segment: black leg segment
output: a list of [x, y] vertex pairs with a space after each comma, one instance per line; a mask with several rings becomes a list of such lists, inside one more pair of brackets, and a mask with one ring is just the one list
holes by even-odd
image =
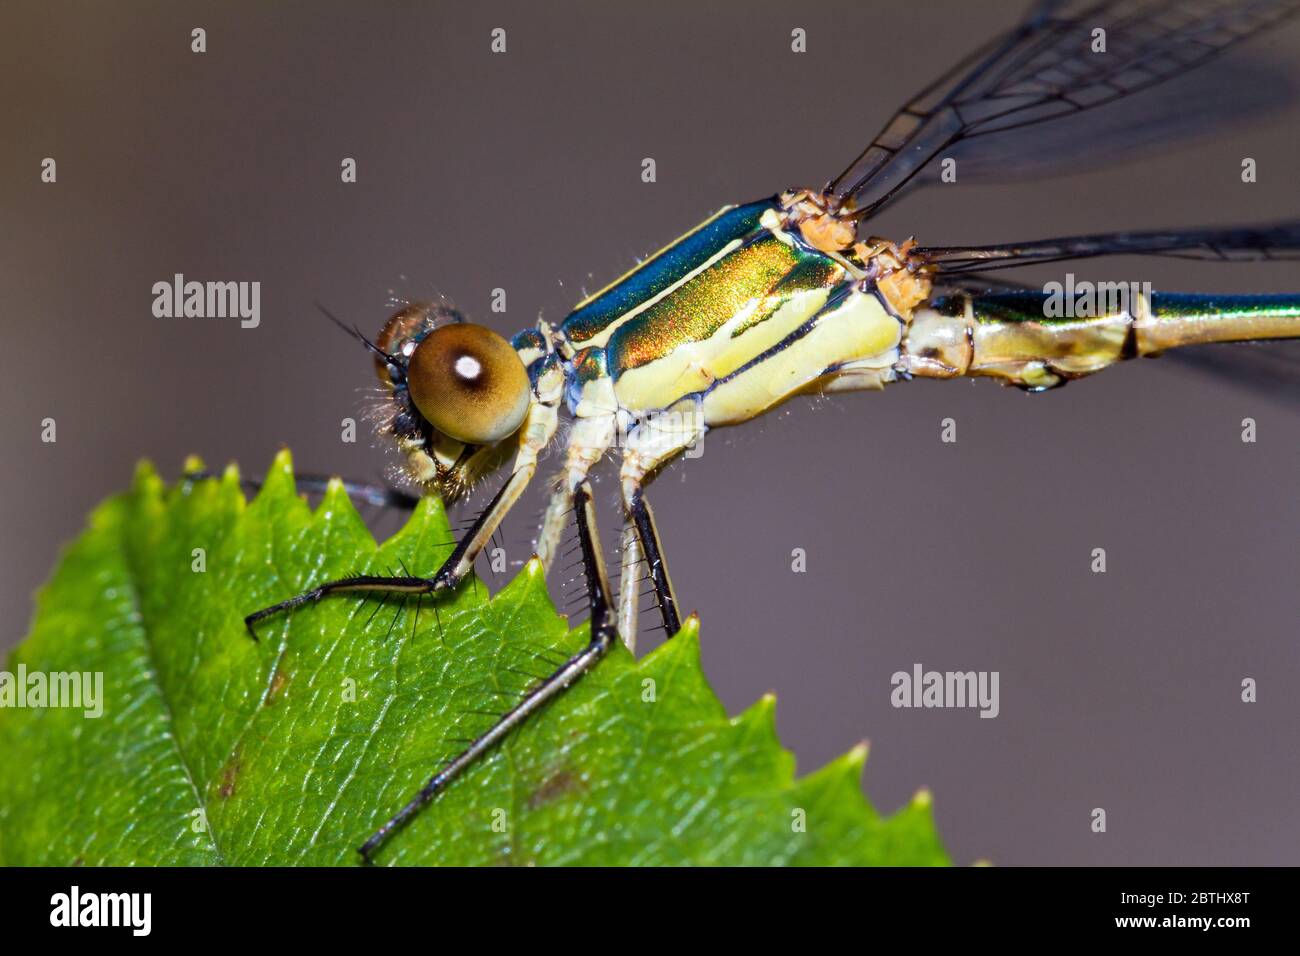
[[411, 576], [393, 577], [362, 575], [327, 582], [307, 591], [250, 614], [244, 620], [250, 635], [257, 640], [254, 625], [265, 618], [317, 601], [329, 594], [368, 591], [374, 591], [423, 595], [454, 589], [472, 566], [470, 549], [481, 536], [482, 530], [512, 483], [507, 482], [471, 527], [431, 579]]
[[575, 510], [591, 608], [589, 645], [566, 661], [553, 673], [531, 689], [518, 704], [434, 775], [408, 803], [376, 831], [358, 850], [367, 864], [386, 840], [440, 793], [462, 772], [532, 714], [571, 685], [598, 662], [618, 638], [617, 629], [609, 601], [610, 589], [597, 536], [590, 487], [584, 482], [575, 493]]
[[678, 607], [667, 569], [651, 509], [642, 492], [639, 488], [630, 498], [628, 505], [642, 549], [659, 605], [666, 636], [670, 638], [681, 629]]
[[347, 592], [376, 591], [394, 593], [430, 594], [439, 589], [435, 580], [416, 577], [390, 577], [362, 575], [328, 582], [308, 591], [257, 611], [245, 617], [244, 621], [247, 629], [254, 640], [258, 639], [254, 627], [256, 623], [277, 613], [317, 601], [329, 594]]

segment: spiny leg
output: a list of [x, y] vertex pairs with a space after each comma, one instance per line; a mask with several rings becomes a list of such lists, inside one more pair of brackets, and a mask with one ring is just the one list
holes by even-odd
[[618, 636], [609, 600], [610, 591], [602, 553], [599, 543], [590, 487], [584, 480], [574, 493], [574, 504], [580, 542], [587, 578], [590, 607], [590, 641], [586, 647], [571, 657], [549, 676], [533, 687], [519, 703], [432, 777], [418, 793], [396, 814], [380, 827], [358, 850], [367, 863], [371, 862], [373, 853], [397, 830], [450, 784], [455, 778], [529, 716], [591, 669], [605, 654]]
[[656, 594], [666, 637], [671, 637], [679, 631], [681, 626], [677, 601], [671, 582], [652, 511], [641, 487], [631, 488], [625, 504]]
[[634, 649], [640, 594], [637, 573], [643, 562], [655, 592], [666, 636], [671, 637], [680, 630], [680, 614], [652, 512], [644, 496], [644, 488], [658, 471], [681, 453], [697, 447], [706, 429], [697, 405], [687, 402], [677, 408], [658, 413], [641, 422], [629, 433], [620, 471], [620, 483], [626, 519], [619, 616], [620, 630], [630, 649]]
[[430, 578], [357, 576], [331, 581], [249, 615], [245, 619], [246, 627], [256, 640], [253, 624], [277, 613], [317, 601], [330, 594], [363, 591], [387, 591], [421, 595], [453, 590], [469, 571], [508, 511], [517, 501], [535, 473], [538, 453], [549, 441], [555, 430], [556, 416], [555, 406], [534, 402], [520, 434], [520, 444], [511, 475], [434, 575]]
[[360, 575], [327, 582], [315, 588], [247, 615], [243, 621], [253, 641], [259, 640], [254, 626], [260, 621], [279, 612], [293, 609], [307, 603], [313, 603], [330, 594], [370, 591], [424, 595], [434, 593], [438, 588], [435, 580], [416, 577], [400, 577]]
[[455, 548], [431, 579], [436, 582], [439, 590], [452, 589], [471, 571], [478, 556], [490, 542], [505, 515], [518, 500], [534, 475], [536, 468], [535, 453], [528, 461], [518, 463], [509, 478], [461, 538]]
[[564, 469], [550, 498], [535, 550], [545, 569], [549, 571], [561, 542], [573, 504], [573, 497], [577, 489], [614, 441], [617, 418], [611, 413], [577, 419], [569, 436]]
[[390, 577], [363, 575], [334, 580], [257, 611], [245, 617], [245, 624], [250, 634], [256, 639], [254, 624], [281, 611], [291, 610], [304, 604], [313, 603], [330, 594], [366, 591], [396, 592], [421, 595], [454, 589], [469, 569], [506, 511], [516, 501], [536, 465], [514, 472], [458, 544], [433, 577]]
[[630, 651], [634, 654], [638, 627], [639, 606], [642, 595], [639, 590], [642, 583], [641, 570], [644, 558], [639, 535], [630, 515], [626, 515], [622, 531], [621, 568], [619, 591], [619, 613], [618, 622], [619, 630]]
[[562, 542], [565, 529], [572, 511], [574, 491], [567, 472], [558, 476], [558, 482], [551, 492], [534, 550], [542, 564], [545, 572], [549, 573]]

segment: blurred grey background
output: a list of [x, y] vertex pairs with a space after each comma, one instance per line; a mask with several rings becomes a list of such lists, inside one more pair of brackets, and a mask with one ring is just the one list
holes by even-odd
[[[472, 317], [508, 333], [542, 315], [557, 322], [573, 303], [718, 208], [797, 184], [821, 184], [851, 159], [896, 106], [954, 60], [1019, 17], [1023, 4], [839, 2], [802, 6], [773, 2], [615, 4], [199, 3], [7, 3], [0, 17], [0, 289], [3, 299], [0, 599], [7, 623], [0, 645], [18, 642], [30, 621], [31, 596], [96, 501], [125, 487], [140, 456], [174, 475], [188, 452], [258, 474], [283, 442], [301, 469], [375, 478], [390, 459], [367, 442], [340, 443], [340, 420], [359, 411], [372, 363], [313, 310], [315, 299], [368, 330], [384, 321], [389, 296], [447, 295]], [[705, 670], [732, 712], [775, 689], [780, 731], [805, 772], [868, 737], [867, 792], [882, 811], [893, 811], [923, 784], [933, 789], [938, 826], [955, 860], [1017, 864], [1283, 864], [1300, 862], [1296, 516], [1297, 406], [1161, 361], [1132, 362], [1058, 391], [1032, 397], [985, 382], [917, 382], [821, 402], [800, 401], [749, 427], [710, 434], [702, 458], [677, 465], [655, 484], [652, 496], [682, 603], [702, 615]], [[1132, 154], [1123, 136], [1108, 144], [1114, 162], [1053, 178], [933, 186], [888, 209], [873, 231], [932, 243], [1001, 242], [1092, 231], [1268, 221], [1297, 213], [1300, 112], [1281, 69], [1300, 51], [1300, 23], [1291, 23], [1220, 62], [1228, 78], [1152, 106], [1196, 127], [1206, 88], [1270, 106], [1158, 156]], [[1114, 260], [1071, 266], [1078, 277], [1150, 280], [1159, 291], [1300, 291], [1297, 265]], [[1000, 671], [1001, 714], [891, 708], [889, 676], [918, 662], [928, 669]], [[260, 280], [263, 322], [153, 318], [151, 285], [179, 272], [198, 280]], [[512, 558], [527, 556], [536, 494], [506, 524]], [[491, 28], [507, 29], [508, 53], [489, 53]], [[1089, 573], [1092, 548], [1107, 549], [1108, 574]], [[1091, 808], [1107, 808], [1108, 833], [1090, 833]], [[612, 539], [614, 482], [599, 486]], [[57, 158], [58, 184], [40, 183], [40, 161]], [[1258, 680], [1259, 703], [1240, 703], [1242, 678]], [[357, 158], [359, 182], [340, 183], [342, 158]], [[190, 53], [191, 28], [206, 28], [208, 53]], [[506, 315], [488, 312], [494, 287], [508, 290]], [[940, 420], [956, 419], [958, 443], [940, 443]], [[1258, 183], [1240, 182], [1242, 158], [1258, 161]], [[807, 30], [808, 53], [789, 51], [793, 28]], [[40, 442], [44, 417], [57, 419], [58, 443]], [[1240, 441], [1242, 418], [1257, 420], [1258, 443]], [[642, 158], [657, 160], [658, 182], [641, 183]], [[791, 573], [791, 549], [806, 549], [807, 573]], [[1064, 272], [1047, 267], [1026, 274], [1036, 283]]]

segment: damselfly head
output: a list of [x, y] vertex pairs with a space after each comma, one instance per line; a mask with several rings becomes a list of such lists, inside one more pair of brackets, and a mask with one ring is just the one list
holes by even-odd
[[417, 302], [402, 309], [389, 319], [375, 342], [376, 368], [381, 382], [389, 388], [392, 407], [388, 428], [406, 459], [407, 473], [418, 483], [436, 488], [446, 499], [459, 498], [480, 477], [497, 466], [510, 451], [503, 443], [520, 429], [529, 407], [530, 387], [527, 371], [515, 348], [493, 330], [467, 322], [453, 308]]

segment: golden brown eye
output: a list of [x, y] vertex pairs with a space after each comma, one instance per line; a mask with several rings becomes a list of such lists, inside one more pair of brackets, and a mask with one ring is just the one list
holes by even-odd
[[410, 356], [407, 380], [411, 397], [420, 413], [441, 433], [468, 444], [481, 445], [492, 444], [510, 435], [520, 427], [527, 410], [530, 389], [527, 373], [518, 355], [506, 340], [490, 329], [467, 323], [441, 326], [428, 334]]

